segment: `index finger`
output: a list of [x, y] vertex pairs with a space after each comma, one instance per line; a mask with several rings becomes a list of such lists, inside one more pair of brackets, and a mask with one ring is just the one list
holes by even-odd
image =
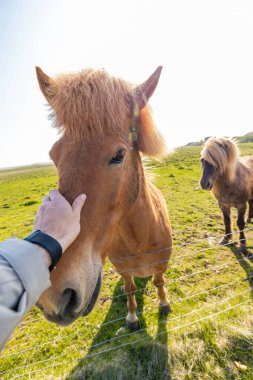
[[51, 201], [64, 201], [62, 200], [66, 201], [66, 200], [63, 196], [59, 191], [59, 190], [54, 189], [49, 192], [49, 197]]
[[48, 196], [44, 196], [42, 199], [42, 204], [45, 204], [50, 202], [50, 197]]

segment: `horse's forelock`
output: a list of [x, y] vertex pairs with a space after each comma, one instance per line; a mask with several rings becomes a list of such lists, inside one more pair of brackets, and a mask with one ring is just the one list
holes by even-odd
[[51, 103], [52, 111], [50, 116], [53, 120], [56, 127], [73, 138], [77, 138], [88, 139], [95, 136], [100, 139], [103, 134], [109, 134], [114, 133], [121, 134], [129, 123], [131, 116], [131, 107], [130, 100], [132, 86], [123, 80], [112, 77], [103, 70], [96, 70], [89, 69], [76, 73], [60, 75], [55, 78], [57, 89], [53, 99]]
[[201, 157], [203, 158], [213, 166], [220, 171], [221, 174], [227, 175], [228, 179], [231, 180], [234, 178], [237, 161], [239, 157], [239, 150], [236, 143], [235, 139], [225, 138], [209, 138], [205, 143], [204, 147], [201, 153]]

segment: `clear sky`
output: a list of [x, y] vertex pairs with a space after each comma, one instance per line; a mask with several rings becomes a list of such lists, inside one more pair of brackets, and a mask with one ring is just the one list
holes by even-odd
[[73, 71], [88, 67], [99, 68], [103, 67], [113, 74], [135, 83], [143, 82], [159, 64], [164, 67], [157, 90], [151, 100], [157, 125], [167, 141], [167, 145], [172, 148], [213, 135], [219, 136], [224, 135], [231, 136], [244, 134], [253, 130], [253, 0], [236, 0], [123, 0], [0, 0], [0, 167], [14, 166], [49, 161], [48, 151], [57, 137], [57, 131], [52, 128], [47, 118], [48, 112], [37, 83], [34, 66], [38, 65], [49, 75], [67, 71]]

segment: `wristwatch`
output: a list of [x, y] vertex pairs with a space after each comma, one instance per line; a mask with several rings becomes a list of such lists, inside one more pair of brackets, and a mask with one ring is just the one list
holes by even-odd
[[39, 230], [35, 230], [35, 231], [25, 238], [23, 239], [25, 240], [32, 243], [37, 244], [46, 249], [50, 256], [52, 260], [52, 264], [49, 268], [50, 273], [53, 270], [60, 259], [62, 255], [62, 248], [60, 244], [57, 240], [50, 236], [44, 233]]

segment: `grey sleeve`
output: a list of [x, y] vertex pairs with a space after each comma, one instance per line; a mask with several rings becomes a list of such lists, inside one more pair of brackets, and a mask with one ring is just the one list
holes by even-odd
[[0, 244], [0, 350], [2, 349], [9, 338], [13, 330], [22, 319], [24, 315], [36, 302], [43, 291], [50, 286], [49, 271], [40, 253], [35, 245], [26, 241], [17, 239], [10, 239]]

